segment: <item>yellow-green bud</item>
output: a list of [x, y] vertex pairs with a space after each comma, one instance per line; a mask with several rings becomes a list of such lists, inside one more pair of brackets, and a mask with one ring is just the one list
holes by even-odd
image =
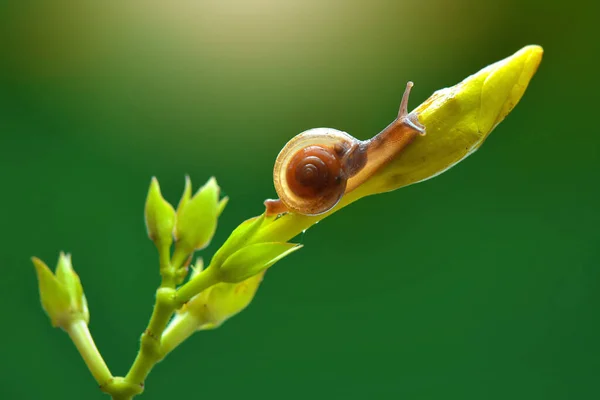
[[486, 67], [454, 86], [436, 91], [431, 97], [413, 111], [418, 117], [419, 122], [426, 127], [427, 135], [415, 141], [393, 160], [375, 174], [352, 195], [357, 198], [372, 194], [389, 191], [434, 177], [450, 168], [476, 151], [500, 122], [505, 118], [521, 99], [529, 83], [541, 62], [543, 50], [540, 46], [527, 46], [510, 56]]
[[198, 330], [214, 329], [219, 326], [227, 320], [245, 309], [253, 299], [260, 284], [263, 278], [265, 270], [241, 282], [235, 283], [218, 283], [191, 299], [185, 306], [185, 311], [194, 315], [195, 319], [198, 323]]
[[175, 225], [174, 234], [180, 248], [186, 253], [190, 253], [196, 250], [202, 249], [208, 245], [213, 236], [216, 229], [218, 215], [226, 203], [224, 198], [225, 203], [220, 204], [219, 199], [220, 189], [214, 177], [209, 179], [207, 183], [199, 189], [193, 197], [190, 197], [191, 189], [191, 184], [186, 176], [186, 188], [183, 195], [177, 210], [177, 220]]
[[37, 272], [41, 302], [43, 308], [49, 317], [53, 326], [65, 329], [74, 321], [83, 320], [87, 324], [89, 321], [89, 312], [87, 303], [79, 277], [72, 268], [71, 259], [70, 255], [61, 252], [55, 274], [53, 274], [46, 264], [35, 256], [31, 259]]
[[258, 217], [251, 218], [243, 222], [237, 227], [233, 231], [225, 242], [214, 255], [211, 263], [215, 265], [221, 265], [226, 258], [236, 251], [245, 246], [252, 241], [254, 235], [260, 228], [265, 220], [265, 216], [264, 214]]
[[157, 179], [153, 176], [150, 186], [147, 197], [145, 208], [145, 219], [148, 235], [158, 248], [162, 248], [169, 247], [172, 243], [173, 239], [172, 234], [176, 219], [175, 211], [171, 204], [164, 199], [161, 193], [159, 184]]

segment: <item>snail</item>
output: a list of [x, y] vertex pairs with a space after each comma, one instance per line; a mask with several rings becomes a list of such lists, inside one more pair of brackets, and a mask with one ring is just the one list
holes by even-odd
[[280, 152], [276, 160], [273, 173], [274, 185], [280, 200], [265, 200], [266, 214], [269, 216], [292, 212], [310, 216], [322, 214], [330, 210], [339, 202], [343, 195], [355, 189], [391, 160], [418, 135], [425, 135], [425, 127], [420, 124], [416, 114], [408, 112], [408, 99], [413, 83], [408, 82], [402, 98], [397, 118], [381, 132], [369, 140], [361, 141], [344, 132], [330, 128], [314, 128], [301, 133], [290, 140]]

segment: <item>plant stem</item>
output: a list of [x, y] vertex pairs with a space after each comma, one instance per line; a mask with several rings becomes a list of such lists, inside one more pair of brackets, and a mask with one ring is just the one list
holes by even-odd
[[173, 320], [165, 330], [161, 339], [161, 345], [160, 350], [161, 358], [163, 358], [199, 329], [202, 323], [201, 319], [191, 313], [187, 312], [184, 315]]
[[185, 262], [190, 255], [190, 252], [184, 249], [180, 246], [178, 244], [180, 243], [177, 243], [171, 259], [171, 265], [172, 265], [174, 270], [175, 270], [182, 266], [184, 262]]
[[106, 393], [110, 394], [113, 400], [131, 400], [135, 396], [143, 392], [143, 387], [139, 385], [129, 383], [122, 377], [115, 377], [103, 389]]
[[160, 245], [160, 249], [158, 250], [159, 256], [159, 263], [161, 274], [163, 274], [165, 270], [166, 271], [171, 268], [170, 255], [170, 244], [171, 246], [170, 242], [169, 244]]
[[169, 288], [158, 288], [156, 301], [154, 309], [147, 328], [142, 335], [140, 349], [133, 364], [125, 378], [127, 382], [138, 384], [142, 385], [147, 376], [153, 367], [160, 360], [160, 343], [162, 334], [175, 309], [174, 297], [175, 289]]
[[175, 300], [179, 305], [183, 305], [193, 297], [207, 288], [210, 287], [219, 282], [218, 274], [215, 268], [209, 267], [196, 276], [195, 278], [189, 281], [178, 289], [175, 296]]
[[[219, 282], [217, 275], [214, 270], [206, 269], [178, 290], [175, 289], [175, 284], [172, 273], [180, 267], [179, 263], [184, 262], [187, 257], [183, 257], [181, 252], [176, 251], [170, 265], [166, 266], [161, 262], [162, 283], [156, 293], [156, 302], [148, 326], [141, 337], [140, 349], [129, 371], [123, 380], [125, 383], [143, 388], [144, 381], [154, 366], [191, 333], [184, 337], [180, 337], [176, 340], [170, 339], [167, 343], [167, 351], [161, 348], [163, 333], [174, 312], [192, 297], [213, 285]], [[184, 289], [183, 296], [179, 297], [179, 292]], [[124, 397], [123, 400], [128, 400], [131, 398]], [[177, 253], [177, 259], [174, 258]]]
[[[160, 342], [162, 334], [165, 328], [177, 306], [174, 300], [175, 296], [175, 281], [174, 277], [177, 269], [180, 265], [172, 263], [169, 258], [169, 246], [157, 246], [158, 251], [161, 277], [161, 284], [156, 293], [156, 299], [152, 314], [149, 323], [147, 327], [141, 336], [140, 343], [140, 348], [132, 365], [126, 376], [122, 378], [124, 383], [128, 385], [135, 385], [143, 390], [144, 382], [153, 367], [160, 359]], [[127, 396], [123, 399], [128, 400]], [[112, 392], [113, 396], [116, 394]]]
[[113, 377], [110, 371], [96, 346], [85, 321], [80, 319], [68, 325], [66, 330], [79, 352], [97, 383], [102, 387], [112, 380]]

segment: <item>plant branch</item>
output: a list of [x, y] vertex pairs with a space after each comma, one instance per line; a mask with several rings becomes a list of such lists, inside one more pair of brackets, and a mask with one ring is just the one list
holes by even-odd
[[176, 309], [174, 299], [175, 289], [171, 288], [159, 288], [157, 291], [155, 306], [147, 328], [142, 335], [140, 349], [132, 366], [125, 379], [128, 382], [142, 385], [147, 376], [153, 367], [160, 359], [160, 343], [162, 334], [173, 313]]
[[175, 295], [175, 301], [179, 307], [187, 302], [199, 293], [219, 282], [217, 269], [209, 267], [192, 279], [178, 289]]
[[166, 329], [163, 334], [161, 341], [160, 353], [162, 359], [198, 330], [201, 325], [201, 319], [189, 312], [180, 317], [176, 317]]
[[[170, 340], [167, 348], [161, 348], [162, 336], [174, 312], [192, 297], [218, 282], [217, 274], [212, 270], [208, 268], [178, 290], [175, 289], [174, 274], [190, 255], [184, 254], [176, 248], [173, 257], [168, 265], [164, 262], [163, 249], [159, 250], [159, 257], [161, 261], [161, 274], [162, 278], [161, 285], [156, 293], [156, 300], [151, 318], [147, 327], [141, 337], [140, 349], [129, 371], [123, 380], [130, 385], [135, 385], [143, 390], [144, 381], [155, 365], [180, 343]], [[184, 289], [182, 297], [178, 293]]]
[[102, 387], [112, 380], [113, 377], [109, 369], [96, 346], [85, 321], [81, 319], [79, 319], [68, 325], [66, 330], [79, 352], [97, 383]]

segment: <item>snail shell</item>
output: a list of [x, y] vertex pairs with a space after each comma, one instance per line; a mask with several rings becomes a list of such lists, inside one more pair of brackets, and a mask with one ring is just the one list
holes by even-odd
[[424, 135], [426, 130], [418, 121], [417, 115], [407, 111], [408, 97], [413, 83], [409, 82], [404, 93], [397, 118], [381, 132], [369, 140], [361, 141], [344, 132], [330, 128], [316, 128], [301, 133], [289, 141], [280, 152], [276, 160], [273, 173], [274, 185], [280, 200], [265, 200], [266, 215], [275, 215], [290, 211], [306, 215], [317, 215], [327, 212], [337, 204], [345, 193], [352, 191], [390, 161], [419, 134]]
[[366, 150], [357, 139], [344, 132], [329, 128], [316, 128], [301, 133], [288, 142], [279, 154], [275, 163], [273, 178], [276, 191], [289, 210], [307, 215], [315, 215], [323, 213], [335, 206], [342, 197], [346, 190], [348, 178], [352, 176], [363, 167], [366, 161]]

